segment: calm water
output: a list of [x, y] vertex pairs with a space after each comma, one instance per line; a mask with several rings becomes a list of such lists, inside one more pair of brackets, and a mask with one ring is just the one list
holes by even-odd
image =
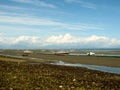
[[[95, 54], [95, 56], [103, 56], [116, 57], [120, 57], [120, 55], [118, 54]], [[68, 55], [75, 56], [87, 56], [87, 54], [76, 54], [72, 53]]]
[[90, 69], [97, 70], [105, 72], [113, 73], [120, 74], [120, 68], [113, 67], [101, 66], [93, 65], [79, 64], [73, 64], [67, 63], [60, 61], [56, 61], [54, 62], [49, 63], [51, 64], [58, 65], [71, 66], [84, 67]]

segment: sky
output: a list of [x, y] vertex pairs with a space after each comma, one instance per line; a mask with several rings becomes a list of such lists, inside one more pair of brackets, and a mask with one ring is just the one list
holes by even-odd
[[33, 49], [61, 49], [61, 48], [65, 49], [69, 49], [74, 48], [74, 49], [85, 48], [120, 48], [120, 16], [120, 0], [0, 0], [0, 49], [28, 49], [26, 48]]

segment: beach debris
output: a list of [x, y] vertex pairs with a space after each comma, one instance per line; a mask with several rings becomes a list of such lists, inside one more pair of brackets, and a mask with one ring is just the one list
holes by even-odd
[[11, 87], [8, 89], [13, 90], [13, 88]]
[[59, 88], [62, 88], [64, 86], [60, 85]]
[[61, 51], [63, 50], [59, 51], [58, 51], [53, 54], [58, 55], [68, 55], [70, 53], [66, 51]]
[[76, 87], [72, 86], [71, 89], [74, 89]]
[[77, 81], [75, 80], [77, 79], [73, 79], [73, 82]]
[[23, 55], [21, 56], [28, 56], [34, 52], [27, 50], [25, 50], [24, 52], [23, 50]]

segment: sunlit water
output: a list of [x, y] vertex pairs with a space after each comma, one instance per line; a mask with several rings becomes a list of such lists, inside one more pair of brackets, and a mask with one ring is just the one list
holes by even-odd
[[52, 62], [49, 64], [59, 65], [70, 66], [83, 67], [90, 69], [97, 70], [105, 72], [113, 73], [120, 74], [120, 68], [113, 67], [101, 66], [93, 65], [79, 64], [73, 64], [67, 63], [60, 61], [54, 61], [56, 62]]

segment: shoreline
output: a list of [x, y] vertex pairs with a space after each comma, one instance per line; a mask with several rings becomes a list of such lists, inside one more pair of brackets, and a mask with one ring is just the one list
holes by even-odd
[[34, 55], [28, 56], [31, 57], [40, 58], [48, 60], [52, 60], [50, 61], [54, 60], [63, 61], [64, 62], [76, 64], [76, 63], [79, 64], [77, 63], [81, 64], [85, 64], [94, 65], [102, 66], [115, 67], [120, 67], [120, 66], [119, 62], [120, 64], [120, 58], [116, 57], [118, 58], [114, 57], [109, 57], [95, 56], [68, 56], [70, 55], [63, 56], [51, 55], [53, 54], [50, 55], [46, 54], [42, 55], [44, 54], [41, 54], [37, 55], [36, 56]]
[[73, 63], [65, 62], [57, 60], [46, 60], [42, 59], [40, 60], [37, 58], [17, 58], [16, 56], [12, 57], [6, 56], [0, 56], [0, 61], [5, 61], [12, 62], [23, 63], [34, 64], [35, 65], [36, 64], [37, 65], [41, 63], [46, 64], [56, 65], [61, 66], [65, 66], [76, 67], [87, 68], [87, 69], [100, 71], [109, 73], [120, 74], [120, 68], [118, 67], [103, 66], [97, 65], [85, 64]]
[[7, 55], [16, 56], [13, 58], [25, 59], [23, 60], [27, 59], [26, 60], [30, 59], [30, 61], [37, 62], [42, 62], [50, 60], [51, 61], [58, 60], [56, 61], [61, 61], [69, 63], [78, 64], [78, 63], [81, 64], [96, 65], [101, 66], [116, 67], [120, 67], [120, 57], [112, 56], [108, 57], [110, 56], [87, 56], [83, 55], [83, 56], [79, 54], [85, 54], [90, 51], [96, 52], [94, 53], [97, 55], [101, 54], [105, 55], [104, 54], [116, 55], [120, 55], [120, 50], [117, 51], [116, 49], [111, 51], [110, 49], [110, 51], [98, 50], [86, 50], [82, 49], [84, 50], [69, 50], [70, 54], [74, 53], [74, 54], [76, 53], [81, 56], [62, 55], [56, 55], [52, 52], [56, 52], [61, 50], [29, 50], [33, 52], [33, 53], [27, 56], [22, 56], [24, 52], [24, 50], [2, 50], [2, 52], [0, 52], [0, 54]]
[[29, 62], [39, 62], [37, 63], [41, 62], [54, 61], [61, 61], [74, 64], [81, 64], [96, 65], [100, 66], [115, 67], [120, 67], [120, 58], [118, 57], [110, 57], [106, 56], [108, 57], [100, 56], [73, 56], [67, 55], [63, 56], [65, 55], [61, 56], [63, 55], [58, 56], [60, 55], [48, 54], [43, 54], [33, 55], [35, 54], [26, 57], [22, 56], [7, 55], [3, 55], [5, 54], [1, 55], [0, 56], [0, 57], [17, 59], [27, 60]]

